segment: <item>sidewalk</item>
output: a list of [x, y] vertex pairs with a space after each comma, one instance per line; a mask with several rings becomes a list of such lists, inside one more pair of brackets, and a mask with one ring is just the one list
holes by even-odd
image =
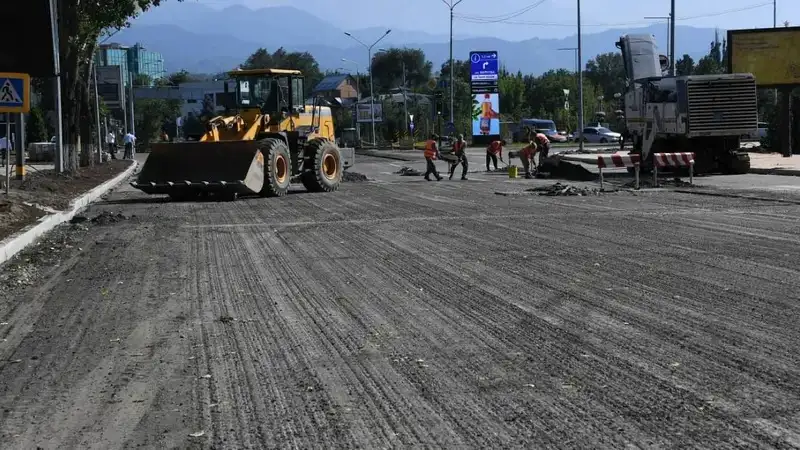
[[800, 176], [800, 155], [795, 154], [790, 157], [784, 157], [778, 153], [749, 153], [751, 160], [751, 166], [750, 173], [761, 174]]

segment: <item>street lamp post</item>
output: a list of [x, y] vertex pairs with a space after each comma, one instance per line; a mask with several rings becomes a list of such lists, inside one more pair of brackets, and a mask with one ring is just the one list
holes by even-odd
[[579, 69], [578, 74], [578, 97], [579, 95], [578, 104], [579, 149], [582, 151], [584, 150], [584, 137], [583, 133], [584, 123], [583, 98], [583, 71], [581, 66], [582, 62], [582, 44], [581, 21], [581, 1], [577, 0], [577, 42], [578, 40], [577, 49]]
[[454, 8], [464, 0], [442, 0], [448, 7], [450, 11], [450, 25], [449, 54], [450, 82], [450, 123], [454, 123], [454, 78], [453, 55], [453, 30]]
[[371, 109], [370, 113], [373, 143], [373, 145], [377, 145], [377, 141], [375, 128], [374, 107], [374, 86], [373, 81], [372, 58], [372, 48], [387, 36], [391, 31], [391, 29], [387, 29], [385, 33], [371, 45], [367, 45], [348, 32], [343, 33], [363, 46], [368, 50], [368, 58], [370, 82], [370, 103]]

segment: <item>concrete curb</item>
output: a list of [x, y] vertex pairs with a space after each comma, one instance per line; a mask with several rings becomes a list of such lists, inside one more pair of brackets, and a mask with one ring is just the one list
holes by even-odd
[[387, 159], [406, 162], [414, 162], [419, 160], [410, 158], [392, 155], [376, 153], [371, 151], [366, 152], [362, 151], [357, 151], [356, 154], [358, 156], [365, 156], [379, 158]]
[[771, 169], [759, 168], [751, 168], [747, 173], [754, 174], [772, 175], [793, 176], [800, 176], [800, 170], [792, 169], [785, 169], [775, 168]]
[[133, 173], [139, 164], [134, 160], [130, 167], [118, 175], [70, 202], [70, 209], [46, 215], [35, 224], [27, 227], [20, 232], [0, 242], [0, 265], [5, 263], [40, 237], [61, 224], [72, 219], [76, 214], [103, 195], [121, 183]]
[[680, 193], [707, 196], [727, 198], [745, 199], [749, 200], [767, 202], [792, 204], [795, 205], [800, 205], [800, 201], [796, 201], [787, 199], [780, 199], [765, 197], [746, 195], [734, 193], [703, 191], [679, 189], [674, 189], [673, 192]]

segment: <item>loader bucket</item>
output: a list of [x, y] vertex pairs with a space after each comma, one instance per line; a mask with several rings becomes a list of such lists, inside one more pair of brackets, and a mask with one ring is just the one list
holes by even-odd
[[256, 194], [261, 191], [264, 181], [264, 158], [254, 141], [224, 141], [220, 142], [190, 142], [153, 144], [149, 155], [136, 181], [132, 186], [148, 194], [168, 194], [172, 196], [186, 197], [202, 193], [209, 193], [245, 195]]

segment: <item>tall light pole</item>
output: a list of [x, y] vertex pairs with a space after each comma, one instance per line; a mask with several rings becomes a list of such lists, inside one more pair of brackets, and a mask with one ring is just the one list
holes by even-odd
[[676, 17], [675, 12], [675, 0], [671, 0], [670, 23], [670, 35], [669, 42], [670, 40], [669, 48], [671, 49], [670, 64], [670, 75], [673, 76], [675, 75], [675, 20]]
[[351, 64], [356, 67], [356, 72], [357, 76], [356, 81], [356, 92], [357, 98], [355, 106], [355, 117], [356, 115], [355, 126], [359, 141], [361, 140], [360, 127], [358, 120], [358, 113], [357, 115], [358, 108], [358, 104], [360, 100], [360, 68], [359, 64], [354, 61], [345, 58], [341, 58], [341, 61]]
[[672, 31], [671, 27], [672, 21], [672, 16], [647, 16], [643, 18], [650, 20], [667, 20], [668, 24], [667, 35], [667, 55], [670, 61], [670, 75], [673, 76], [675, 75], [674, 66], [674, 60], [673, 56], [674, 50], [672, 46], [673, 44], [671, 39]]
[[581, 10], [580, 8], [581, 4], [580, 0], [577, 0], [577, 25], [578, 31], [577, 42], [578, 66], [579, 64], [578, 77], [578, 124], [579, 148], [582, 152], [584, 149], [584, 137], [583, 133], [584, 123], [583, 96], [583, 80], [582, 59], [582, 43], [581, 20]]
[[371, 45], [367, 45], [348, 32], [343, 33], [366, 48], [368, 52], [368, 58], [370, 82], [370, 103], [371, 109], [370, 113], [373, 143], [373, 144], [377, 146], [377, 141], [375, 128], [374, 107], [374, 86], [373, 81], [372, 58], [372, 48], [387, 36], [391, 31], [391, 29], [387, 29], [385, 33]]
[[450, 28], [449, 51], [450, 55], [449, 59], [450, 77], [450, 123], [454, 123], [454, 70], [453, 63], [454, 65], [453, 56], [453, 30], [454, 8], [464, 0], [442, 0], [448, 7], [450, 11]]

